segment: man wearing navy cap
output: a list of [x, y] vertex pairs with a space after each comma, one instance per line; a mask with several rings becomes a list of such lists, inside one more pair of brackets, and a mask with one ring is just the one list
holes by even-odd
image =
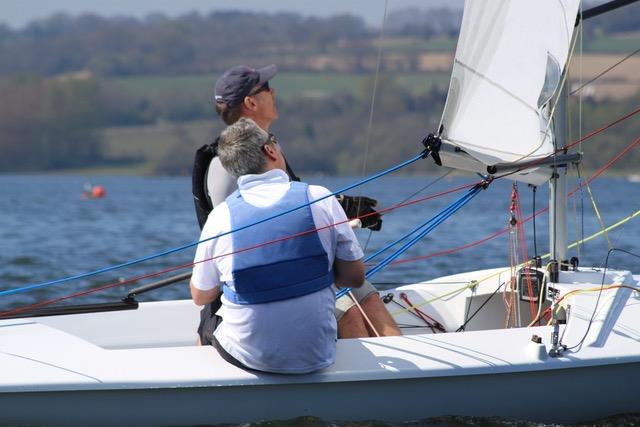
[[[277, 72], [277, 67], [273, 64], [257, 70], [246, 66], [233, 67], [222, 75], [216, 83], [214, 99], [216, 106], [216, 110], [226, 124], [230, 125], [236, 122], [241, 116], [254, 116], [260, 119], [261, 123], [255, 122], [266, 131], [272, 121], [278, 118], [278, 114], [275, 103], [258, 95], [262, 92], [269, 92], [275, 100], [275, 93], [269, 86], [269, 82]], [[262, 102], [260, 107], [255, 104]], [[259, 107], [259, 115], [257, 112]]]
[[[270, 125], [279, 117], [276, 105], [276, 90], [268, 84], [278, 71], [274, 64], [256, 69], [244, 65], [234, 66], [221, 75], [215, 85], [214, 101], [217, 113], [228, 126], [244, 117], [252, 119], [260, 128], [269, 133]], [[375, 336], [376, 332], [381, 336], [400, 335], [400, 331], [381, 301], [375, 288], [366, 281], [361, 287], [354, 291], [354, 296], [373, 325], [375, 332], [371, 327], [350, 296], [345, 296], [336, 301], [336, 316], [338, 320], [338, 333], [341, 338], [349, 338]], [[193, 194], [199, 223], [202, 228], [212, 208], [223, 202], [237, 187], [236, 180], [223, 168], [217, 155], [217, 147], [218, 139], [212, 143], [201, 147], [196, 154], [193, 173]], [[338, 199], [349, 219], [368, 214], [372, 214], [361, 219], [362, 227], [377, 231], [381, 228], [382, 219], [373, 209], [377, 202], [371, 198], [340, 195]], [[220, 319], [216, 319], [217, 306], [215, 302], [202, 311], [199, 332], [202, 343], [206, 344], [210, 342], [208, 338], [212, 333]], [[300, 180], [295, 174], [285, 158], [286, 171], [292, 181]]]

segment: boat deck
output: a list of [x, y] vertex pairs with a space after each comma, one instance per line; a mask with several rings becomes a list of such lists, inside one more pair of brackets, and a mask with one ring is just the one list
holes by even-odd
[[[135, 388], [185, 387], [359, 381], [507, 373], [580, 367], [640, 360], [640, 296], [629, 289], [621, 288], [602, 293], [592, 326], [582, 347], [557, 359], [546, 356], [550, 346], [551, 326], [523, 328], [470, 330], [459, 333], [433, 333], [427, 328], [406, 328], [406, 336], [338, 340], [336, 364], [324, 370], [310, 375], [290, 376], [247, 372], [225, 363], [213, 348], [196, 346], [195, 330], [198, 319], [198, 308], [189, 300], [140, 304], [139, 310], [6, 320], [0, 321], [0, 363], [5, 374], [0, 382], [0, 392], [21, 391]], [[470, 298], [484, 298], [494, 290], [495, 278], [491, 283], [480, 283], [478, 287], [430, 306], [422, 305], [422, 309], [441, 322], [450, 330], [464, 319]], [[570, 345], [579, 342], [587, 328], [598, 293], [572, 295], [570, 303], [570, 321], [564, 331], [564, 342]], [[429, 301], [437, 288], [440, 295], [447, 292], [440, 278], [438, 284], [422, 283], [394, 289], [394, 297], [405, 291], [413, 301]], [[568, 275], [573, 281], [555, 285], [562, 293], [586, 284], [593, 288], [593, 271]], [[611, 282], [637, 285], [638, 279], [627, 272], [612, 272], [607, 273]], [[402, 311], [394, 314], [400, 324], [418, 321], [415, 315]], [[530, 341], [534, 333], [542, 338], [541, 345]], [[446, 281], [458, 282], [465, 277], [449, 276]], [[505, 317], [501, 314], [491, 322], [498, 323]], [[480, 277], [495, 270], [473, 273]], [[447, 313], [444, 309], [448, 303], [452, 307]]]

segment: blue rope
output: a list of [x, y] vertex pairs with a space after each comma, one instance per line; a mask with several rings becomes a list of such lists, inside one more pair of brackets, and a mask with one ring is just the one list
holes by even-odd
[[458, 203], [462, 200], [464, 196], [463, 196], [451, 205], [441, 212], [419, 225], [409, 232], [403, 236], [392, 242], [388, 244], [381, 249], [365, 258], [363, 262], [368, 262], [370, 261], [402, 241], [406, 239], [412, 235], [428, 225], [447, 212], [453, 206]]
[[405, 244], [394, 253], [387, 257], [365, 275], [367, 279], [369, 278], [382, 269], [391, 262], [398, 258], [403, 253], [436, 228], [447, 219], [454, 214], [471, 200], [480, 190], [480, 188], [475, 188], [458, 203], [449, 210], [446, 214], [442, 215], [433, 223], [415, 237]]
[[231, 234], [257, 225], [311, 205], [327, 198], [332, 197], [369, 182], [407, 166], [421, 159], [426, 157], [427, 152], [423, 151], [418, 155], [393, 167], [336, 191], [325, 196], [307, 203], [290, 209], [255, 222], [203, 240], [194, 242], [177, 247], [158, 253], [123, 263], [76, 275], [41, 283], [28, 285], [18, 288], [0, 291], [0, 297], [19, 293], [41, 288], [84, 278], [108, 272], [137, 264], [181, 251], [196, 246], [201, 243]]
[[[409, 237], [418, 231], [424, 228], [419, 234], [406, 243], [396, 251], [384, 259], [365, 274], [365, 278], [369, 278], [381, 270], [420, 240], [432, 231], [448, 218], [454, 214], [475, 197], [483, 187], [480, 184], [471, 189], [464, 195], [435, 216], [408, 233], [407, 234], [381, 250], [367, 257], [364, 261], [367, 262], [386, 250], [390, 247]], [[336, 299], [341, 297], [349, 292], [352, 288], [344, 288], [336, 293]]]

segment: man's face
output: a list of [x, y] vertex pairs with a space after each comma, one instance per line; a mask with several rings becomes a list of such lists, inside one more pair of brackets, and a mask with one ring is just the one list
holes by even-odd
[[256, 114], [258, 120], [272, 122], [278, 118], [278, 114], [276, 106], [276, 97], [275, 88], [269, 87], [268, 83], [256, 89], [254, 94], [250, 95], [257, 105]]
[[275, 162], [275, 166], [280, 169], [286, 172], [286, 162], [284, 156], [278, 143], [273, 134], [269, 133], [267, 141], [263, 147], [264, 152], [268, 155], [273, 156]]

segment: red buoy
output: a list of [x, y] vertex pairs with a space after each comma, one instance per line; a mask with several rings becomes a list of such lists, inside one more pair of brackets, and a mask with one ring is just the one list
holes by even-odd
[[91, 198], [100, 198], [105, 196], [106, 192], [103, 186], [96, 185], [98, 186], [93, 186], [91, 189]]

